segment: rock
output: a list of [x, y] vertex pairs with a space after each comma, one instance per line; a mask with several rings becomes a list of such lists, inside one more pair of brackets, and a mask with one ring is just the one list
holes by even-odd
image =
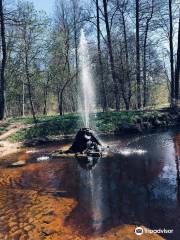
[[162, 126], [166, 127], [167, 125], [168, 127], [168, 122], [166, 121], [162, 121]]
[[167, 117], [167, 115], [161, 115], [157, 118], [161, 121], [166, 121]]
[[159, 119], [155, 119], [153, 123], [153, 124], [155, 127], [159, 127], [163, 125], [162, 124], [160, 120]]
[[86, 151], [91, 151], [91, 152], [95, 151], [96, 152], [100, 152], [101, 150], [101, 146], [102, 146], [99, 140], [95, 134], [92, 130], [93, 129], [87, 128], [81, 128], [77, 133], [75, 137], [74, 141], [70, 148], [66, 151], [64, 152], [69, 153], [82, 153]]
[[176, 121], [178, 117], [177, 116], [176, 114], [171, 114], [170, 117], [172, 121]]
[[142, 119], [142, 122], [149, 122], [149, 118], [146, 116], [145, 115]]
[[42, 231], [42, 233], [46, 236], [48, 236], [54, 234], [56, 231], [52, 229], [48, 228], [44, 228]]
[[140, 133], [142, 132], [141, 125], [139, 124], [134, 124], [126, 123], [122, 123], [124, 124], [120, 124], [118, 128], [118, 129], [115, 130], [115, 133], [129, 134], [136, 133]]
[[143, 122], [142, 124], [142, 128], [145, 128], [143, 129], [148, 130], [152, 128], [152, 124], [149, 122]]
[[38, 157], [37, 160], [38, 161], [46, 161], [50, 159], [50, 157], [48, 156], [40, 156], [42, 157]]
[[15, 162], [9, 165], [8, 167], [21, 167], [25, 165], [26, 163], [26, 161], [22, 160]]
[[41, 138], [35, 138], [31, 140], [27, 140], [24, 142], [24, 146], [28, 147], [32, 147], [41, 145], [46, 144], [52, 142], [49, 138], [45, 137]]

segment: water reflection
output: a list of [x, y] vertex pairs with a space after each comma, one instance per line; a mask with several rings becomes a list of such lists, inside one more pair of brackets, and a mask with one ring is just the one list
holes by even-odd
[[100, 158], [101, 157], [86, 156], [80, 156], [76, 155], [76, 160], [77, 158], [78, 163], [80, 166], [82, 168], [86, 170], [91, 170], [95, 167], [98, 162], [98, 161]]
[[[137, 141], [130, 143], [128, 147], [132, 149], [143, 149], [145, 154], [139, 154], [135, 151], [132, 151], [131, 154], [125, 154], [117, 149], [116, 153], [99, 160], [94, 169], [88, 172], [79, 166], [79, 192], [78, 205], [69, 216], [67, 220], [67, 224], [80, 225], [81, 233], [90, 235], [95, 234], [102, 233], [113, 227], [123, 224], [129, 224], [144, 225], [152, 229], [165, 228], [170, 229], [174, 229], [174, 235], [164, 236], [168, 239], [175, 239], [180, 233], [180, 210], [179, 206], [180, 200], [180, 177], [179, 173], [180, 139], [180, 135], [169, 132], [168, 133], [154, 134], [149, 136], [143, 137]], [[176, 156], [174, 162], [173, 157]], [[79, 217], [81, 215], [81, 221]]]
[[[18, 219], [17, 209], [19, 214], [23, 213], [28, 201], [28, 194], [33, 192], [36, 196], [31, 199], [31, 203], [32, 207], [37, 204], [35, 198], [41, 196], [46, 196], [49, 201], [60, 200], [58, 204], [62, 201], [73, 199], [75, 203], [72, 208], [65, 205], [61, 206], [64, 209], [68, 208], [68, 214], [63, 216], [63, 225], [72, 228], [74, 232], [84, 236], [93, 236], [105, 232], [113, 227], [120, 226], [123, 224], [143, 225], [152, 229], [157, 229], [161, 228], [174, 229], [174, 233], [170, 235], [165, 235], [165, 239], [179, 239], [180, 233], [180, 172], [179, 168], [180, 154], [180, 130], [161, 133], [138, 137], [135, 141], [132, 140], [125, 148], [118, 142], [114, 142], [114, 149], [106, 156], [102, 158], [85, 159], [81, 158], [54, 159], [49, 161], [40, 162], [30, 161], [25, 167], [16, 169], [0, 168], [0, 187], [2, 195], [2, 201], [0, 196], [0, 203], [3, 209], [10, 209]], [[33, 153], [32, 160], [40, 156], [36, 153]], [[42, 201], [42, 206], [46, 209], [46, 205]], [[5, 226], [8, 224], [4, 221], [1, 225]], [[131, 150], [126, 155], [127, 149]], [[42, 151], [41, 154], [48, 153]], [[7, 203], [7, 199], [11, 200]], [[20, 221], [25, 221], [24, 218]]]
[[177, 188], [177, 201], [180, 206], [180, 174], [179, 169], [180, 153], [180, 135], [176, 134], [178, 135], [176, 135], [173, 137], [175, 152], [175, 156], [176, 172]]

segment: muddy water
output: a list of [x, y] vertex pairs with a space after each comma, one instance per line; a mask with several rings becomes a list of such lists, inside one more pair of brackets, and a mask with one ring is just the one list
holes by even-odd
[[[27, 149], [17, 154], [12, 155], [1, 161], [0, 170], [0, 239], [4, 240], [19, 239], [30, 239], [34, 240], [45, 239], [63, 240], [66, 239], [138, 239], [134, 232], [134, 226], [141, 225], [151, 229], [172, 229], [174, 233], [161, 235], [166, 239], [179, 239], [180, 233], [180, 175], [179, 171], [180, 155], [180, 130], [175, 130], [152, 134], [144, 136], [138, 136], [125, 139], [116, 139], [106, 138], [102, 140], [110, 145], [107, 156], [93, 162], [93, 167], [89, 171], [89, 162], [85, 162], [81, 159], [69, 158], [58, 158], [45, 161], [37, 161], [37, 158], [43, 156], [51, 156], [51, 152], [66, 144], [62, 142], [61, 146], [48, 146], [37, 149]], [[8, 166], [11, 162], [24, 160], [28, 163], [24, 167], [10, 168]], [[144, 234], [140, 239], [160, 239], [150, 233], [148, 236]]]

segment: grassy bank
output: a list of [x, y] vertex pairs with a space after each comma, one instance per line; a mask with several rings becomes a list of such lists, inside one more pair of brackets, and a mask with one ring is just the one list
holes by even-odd
[[0, 135], [1, 135], [7, 131], [10, 124], [11, 123], [7, 123], [9, 122], [7, 121], [3, 122], [0, 122]]
[[[83, 126], [83, 122], [78, 114], [66, 114], [63, 116], [40, 116], [37, 118], [38, 122], [35, 126], [33, 123], [33, 119], [30, 117], [19, 118], [15, 118], [7, 119], [6, 121], [7, 125], [16, 123], [26, 125], [29, 127], [20, 130], [15, 133], [9, 137], [9, 141], [10, 140], [14, 142], [27, 140], [44, 137], [59, 135], [67, 135], [76, 133], [79, 128]], [[106, 133], [118, 132], [124, 129], [125, 131], [129, 129], [131, 130], [140, 124], [148, 125], [153, 121], [157, 126], [160, 121], [166, 125], [167, 122], [174, 118], [171, 113], [167, 110], [162, 111], [156, 110], [152, 111], [133, 111], [111, 112], [92, 114], [91, 117], [92, 121], [96, 123], [96, 131]]]

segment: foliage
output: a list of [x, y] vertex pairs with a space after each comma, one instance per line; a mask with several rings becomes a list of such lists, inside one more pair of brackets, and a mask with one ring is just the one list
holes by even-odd
[[[31, 127], [21, 130], [9, 137], [10, 141], [22, 141], [30, 139], [37, 138], [52, 136], [72, 134], [75, 134], [79, 128], [83, 126], [83, 124], [78, 114], [66, 114], [63, 116], [40, 116], [37, 118], [38, 122], [35, 126], [34, 123]], [[101, 133], [109, 133], [114, 132], [117, 127], [122, 124], [132, 124], [136, 123], [138, 119], [146, 119], [166, 116], [168, 114], [165, 112], [161, 112], [151, 110], [153, 111], [138, 111], [106, 112], [100, 112], [96, 114], [91, 114], [91, 118], [96, 120], [95, 130]], [[11, 118], [6, 121], [11, 124], [16, 122], [21, 123], [27, 125], [33, 123], [33, 118]]]
[[[170, 102], [170, 94], [171, 90], [169, 68], [169, 35], [170, 29], [169, 22], [169, 8], [168, 1], [153, 0], [149, 1], [144, 0], [128, 1], [98, 1], [66, 0], [57, 0], [54, 4], [54, 13], [51, 18], [44, 11], [37, 11], [32, 2], [22, 0], [9, 4], [4, 1], [7, 56], [7, 61], [5, 75], [5, 110], [8, 117], [26, 116], [33, 115], [35, 120], [37, 115], [76, 113], [78, 108], [80, 81], [78, 51], [80, 32], [83, 27], [89, 46], [94, 80], [96, 88], [96, 99], [98, 111], [109, 111], [117, 109], [116, 102], [120, 105], [120, 110], [129, 109], [133, 110], [137, 109], [137, 94], [141, 100], [141, 105], [145, 110], [151, 107], [164, 106]], [[173, 24], [177, 22], [178, 17], [177, 10], [177, 0], [172, 5]], [[136, 34], [139, 30], [139, 51], [140, 69], [137, 71], [137, 39]], [[139, 3], [139, 29], [136, 29], [136, 2]], [[174, 24], [173, 31], [173, 41], [175, 50], [178, 24]], [[97, 123], [101, 129], [105, 123], [108, 130], [112, 129], [114, 125], [101, 122]], [[105, 18], [104, 2], [107, 4], [107, 13]], [[137, 72], [140, 78], [137, 85]], [[109, 24], [110, 33], [106, 28]]]
[[[45, 116], [39, 117], [37, 118], [38, 122], [37, 124], [32, 126], [32, 127], [21, 130], [16, 133], [9, 138], [12, 141], [22, 141], [26, 139], [30, 139], [42, 137], [52, 136], [57, 135], [70, 134], [75, 133], [81, 124], [82, 124], [80, 120], [78, 115], [74, 115], [72, 114], [70, 115], [68, 114], [61, 117], [59, 116], [49, 116], [43, 117]], [[17, 122], [25, 124], [32, 124], [33, 122], [33, 118], [15, 118], [17, 119], [11, 119], [7, 121], [10, 123]]]
[[[54, 16], [50, 19], [44, 11], [38, 12], [32, 3], [25, 1], [19, 1], [10, 7], [5, 6], [6, 24], [7, 62], [5, 75], [6, 81], [6, 115], [14, 117], [28, 115], [32, 113], [36, 114], [59, 113], [62, 115], [67, 112], [77, 112], [79, 80], [78, 71], [79, 71], [78, 52], [79, 37], [82, 26], [88, 39], [97, 95], [97, 104], [100, 111], [103, 107], [103, 99], [106, 99], [106, 108], [110, 110], [115, 108], [115, 104], [114, 87], [110, 69], [109, 52], [107, 42], [107, 36], [105, 32], [105, 25], [103, 1], [99, 1], [99, 27], [97, 30], [97, 21], [95, 0], [88, 3], [80, 0], [57, 0], [54, 4]], [[140, 6], [140, 18], [144, 19], [140, 23], [140, 44], [141, 82], [142, 100], [146, 97], [147, 107], [160, 105], [168, 103], [169, 97], [168, 86], [167, 82], [168, 76], [165, 59], [167, 55], [163, 48], [167, 43], [168, 28], [164, 30], [162, 23], [168, 21], [168, 6], [167, 1], [163, 0], [162, 4], [159, 0], [149, 2], [142, 0]], [[114, 59], [114, 64], [118, 96], [122, 110], [126, 108], [136, 109], [137, 105], [136, 100], [137, 95], [136, 76], [136, 40], [134, 18], [135, 20], [135, 6], [133, 1], [124, 1], [121, 5], [119, 1], [109, 0], [107, 5], [108, 15], [111, 32], [112, 55]], [[103, 78], [100, 71], [99, 71], [99, 53], [103, 72]], [[174, 22], [177, 18], [175, 13], [176, 3], [174, 3], [173, 8]], [[100, 35], [99, 42], [99, 51], [98, 49], [96, 36], [98, 31]], [[147, 85], [146, 89], [143, 90], [145, 80]], [[146, 72], [143, 65], [146, 61]], [[143, 91], [147, 91], [144, 96]], [[164, 97], [159, 97], [162, 93]], [[112, 128], [111, 123], [108, 128]], [[176, 29], [174, 26], [174, 33]]]

